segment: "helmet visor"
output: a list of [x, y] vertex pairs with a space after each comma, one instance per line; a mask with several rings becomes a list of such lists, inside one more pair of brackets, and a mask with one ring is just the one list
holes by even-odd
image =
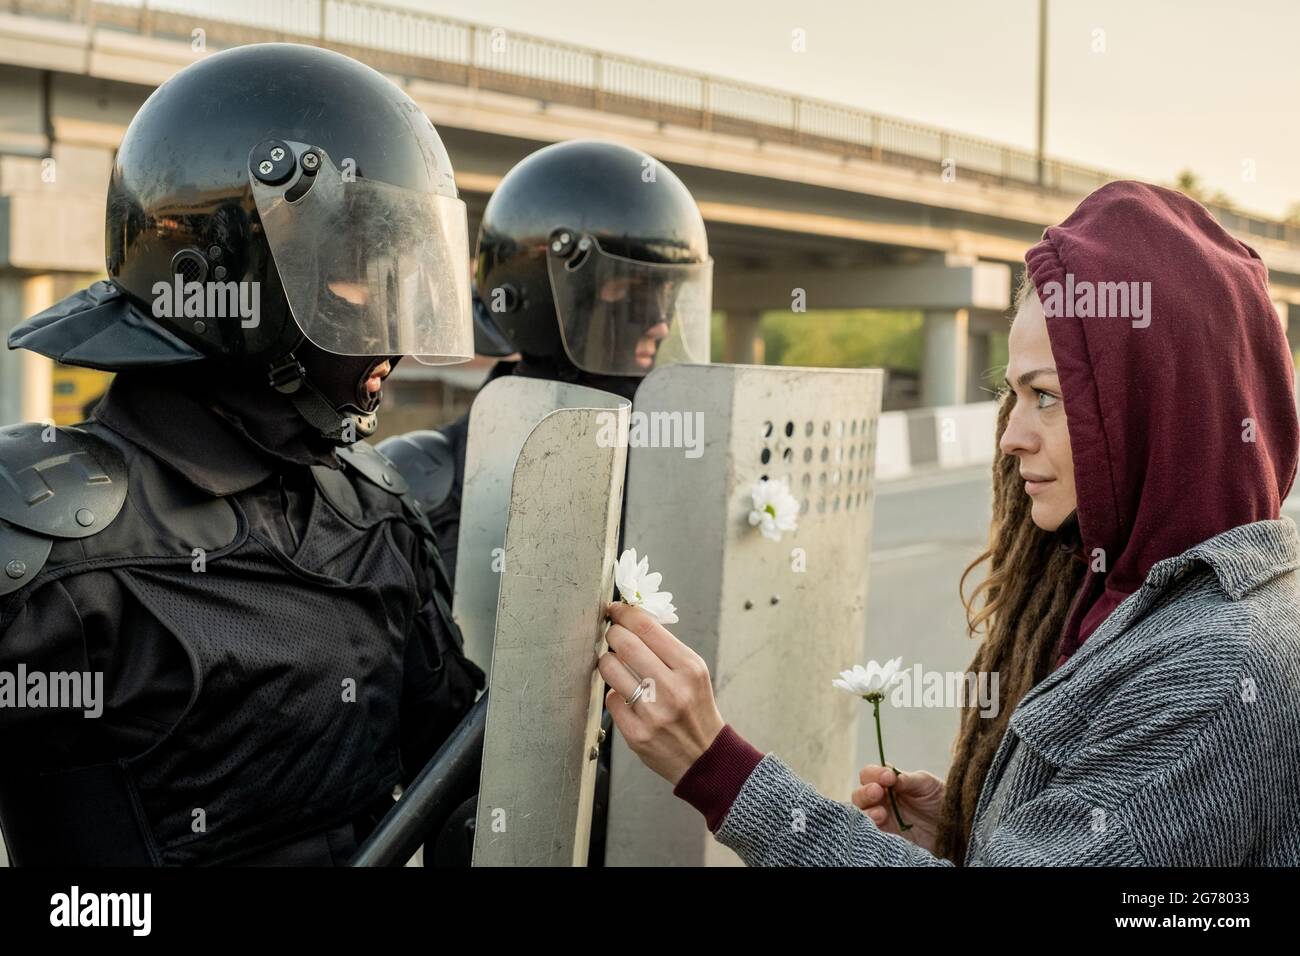
[[712, 261], [684, 264], [659, 264], [625, 258], [604, 252], [593, 236], [583, 236], [569, 243], [554, 239], [547, 250], [548, 273], [564, 346], [572, 363], [588, 373], [622, 376], [644, 376], [658, 366], [682, 362], [700, 363], [709, 361]]
[[410, 355], [427, 364], [450, 364], [471, 359], [473, 348], [466, 205], [457, 198], [406, 189], [341, 171], [322, 150], [296, 143], [282, 143], [293, 158], [280, 161], [292, 170], [283, 182], [266, 182], [284, 175], [284, 170], [260, 155], [267, 147], [256, 147], [250, 160], [250, 182], [262, 225], [293, 317], [304, 335], [321, 349], [338, 354], [373, 356]]

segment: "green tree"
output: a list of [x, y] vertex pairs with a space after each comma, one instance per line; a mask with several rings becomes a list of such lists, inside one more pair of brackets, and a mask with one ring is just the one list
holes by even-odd
[[920, 312], [887, 310], [828, 310], [804, 313], [776, 312], [765, 313], [760, 326], [764, 337], [767, 363], [772, 364], [823, 367], [879, 367], [916, 372], [921, 365], [923, 316]]
[[1211, 192], [1196, 173], [1189, 169], [1183, 169], [1178, 174], [1172, 187], [1205, 205], [1216, 205], [1226, 209], [1236, 209], [1233, 200], [1228, 195], [1220, 191]]

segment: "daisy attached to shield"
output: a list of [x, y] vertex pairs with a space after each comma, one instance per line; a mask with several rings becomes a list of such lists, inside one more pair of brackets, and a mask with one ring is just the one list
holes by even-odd
[[753, 483], [750, 490], [752, 506], [748, 516], [749, 525], [759, 527], [764, 537], [774, 541], [780, 541], [783, 533], [797, 530], [797, 518], [800, 508], [799, 503], [791, 493], [787, 482], [783, 479], [769, 479], [765, 478]]

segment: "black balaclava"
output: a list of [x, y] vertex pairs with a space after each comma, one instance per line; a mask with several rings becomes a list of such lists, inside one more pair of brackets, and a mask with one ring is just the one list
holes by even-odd
[[377, 411], [382, 398], [382, 390], [372, 395], [365, 388], [367, 381], [378, 367], [386, 361], [394, 368], [402, 356], [347, 356], [326, 352], [304, 339], [290, 356], [271, 373], [277, 391], [286, 395], [301, 417], [324, 437], [338, 444], [346, 444], [371, 435], [377, 427]]
[[346, 409], [363, 414], [374, 412], [379, 406], [383, 392], [370, 396], [365, 390], [365, 383], [375, 368], [387, 360], [394, 368], [401, 357], [346, 356], [326, 352], [305, 340], [294, 353], [306, 370], [308, 380], [342, 415]]
[[[274, 390], [262, 374], [211, 359], [181, 366], [123, 372], [118, 375], [150, 380], [165, 388], [180, 392], [216, 413], [263, 456], [280, 462], [301, 465], [334, 464], [334, 444], [303, 419], [287, 397]], [[155, 414], [164, 424], [169, 416], [169, 409], [164, 405], [157, 408]]]
[[[181, 391], [214, 410], [261, 453], [279, 461], [302, 465], [333, 464], [338, 441], [326, 437], [304, 418], [288, 397], [271, 387], [264, 372], [210, 360], [152, 372], [170, 387]], [[381, 358], [333, 355], [306, 344], [297, 352], [314, 387], [344, 415], [348, 405], [361, 412], [374, 412], [383, 395], [367, 396], [363, 388], [373, 369], [385, 360]]]

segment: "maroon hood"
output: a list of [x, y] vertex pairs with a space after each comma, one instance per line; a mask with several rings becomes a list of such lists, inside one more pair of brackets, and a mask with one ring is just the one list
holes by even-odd
[[[1293, 358], [1267, 289], [1267, 269], [1254, 250], [1225, 232], [1202, 206], [1177, 191], [1126, 180], [1097, 189], [1025, 255], [1029, 273], [1047, 312], [1049, 339], [1060, 379], [1074, 463], [1079, 531], [1090, 567], [1064, 628], [1059, 664], [1069, 657], [1122, 600], [1140, 587], [1152, 566], [1231, 528], [1276, 517], [1295, 477], [1300, 436], [1293, 396]], [[1126, 315], [1078, 315], [1089, 307], [1084, 297], [1103, 283], [1150, 283], [1146, 317], [1138, 317], [1131, 301]], [[1104, 555], [1106, 572], [1091, 570], [1098, 548]]]

